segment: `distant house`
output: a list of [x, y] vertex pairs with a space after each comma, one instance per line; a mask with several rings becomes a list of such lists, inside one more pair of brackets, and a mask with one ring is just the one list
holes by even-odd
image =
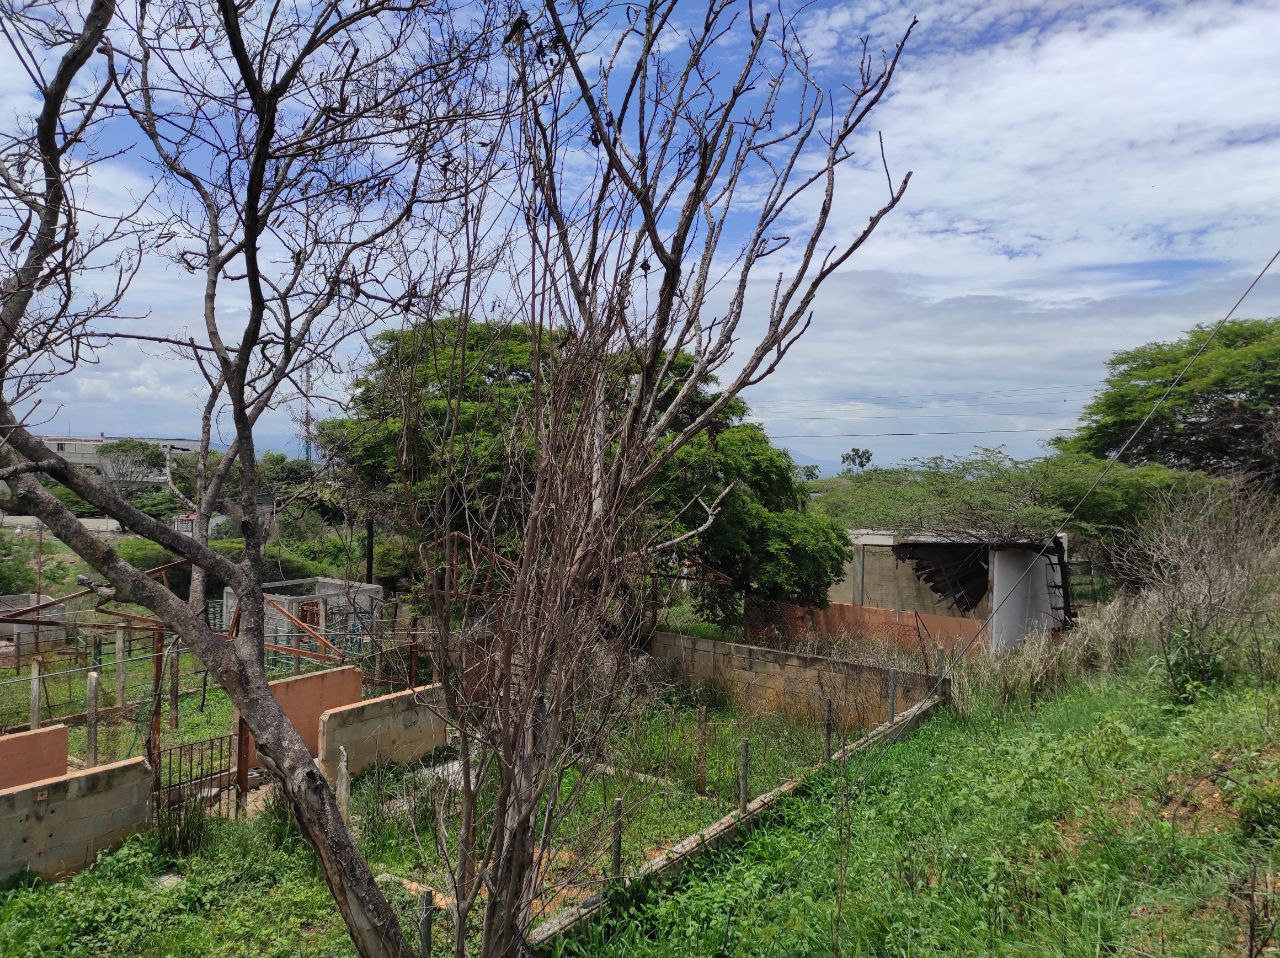
[[[127, 438], [134, 438], [172, 452], [199, 452], [200, 444], [198, 439], [108, 436], [100, 434], [96, 437], [46, 436], [37, 437], [51, 450], [60, 455], [71, 464], [86, 467], [100, 473], [106, 473], [98, 451], [105, 444]], [[146, 481], [158, 484], [163, 482], [164, 476], [158, 473]]]
[[1048, 541], [1010, 540], [982, 533], [925, 534], [875, 530], [851, 530], [852, 557], [841, 580], [830, 588], [825, 610], [783, 605], [769, 612], [757, 606], [748, 610], [747, 631], [775, 630], [884, 635], [906, 646], [1004, 650], [1018, 645], [1032, 632], [1061, 629], [1073, 619], [1065, 535]]

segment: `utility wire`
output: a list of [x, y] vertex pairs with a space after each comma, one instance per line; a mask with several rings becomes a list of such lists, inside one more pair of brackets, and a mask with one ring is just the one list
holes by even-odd
[[[1052, 536], [1047, 539], [1036, 556], [992, 610], [972, 638], [965, 643], [958, 656], [952, 657], [941, 671], [929, 697], [936, 695], [957, 664], [963, 660], [976, 642], [989, 628], [996, 614], [1046, 553], [1050, 546], [1072, 521], [1088, 499], [1119, 461], [1179, 384], [1216, 338], [1221, 330], [1280, 257], [1280, 247], [1274, 253], [1223, 317], [1216, 322], [1210, 333], [1121, 446], [1083, 494]], [[902, 733], [900, 728], [893, 730], [869, 762], [860, 772], [854, 788], [860, 790], [868, 777], [888, 753], [889, 747], [897, 742]], [[817, 832], [804, 854], [797, 860], [797, 866], [806, 862], [817, 844], [830, 829], [829, 825]], [[782, 880], [773, 884], [775, 889], [790, 881], [798, 868], [794, 867]], [[730, 921], [726, 923], [725, 945], [733, 919], [731, 907]]]
[[975, 435], [1027, 433], [1062, 432], [1071, 427], [1062, 427], [1038, 427], [1007, 429], [969, 430], [913, 431], [867, 433], [788, 434], [771, 436], [774, 439], [827, 438], [871, 438], [894, 437]]

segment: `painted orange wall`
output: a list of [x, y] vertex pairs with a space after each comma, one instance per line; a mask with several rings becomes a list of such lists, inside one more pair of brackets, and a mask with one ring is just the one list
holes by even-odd
[[[360, 701], [362, 692], [362, 671], [356, 667], [343, 667], [272, 681], [270, 686], [277, 702], [299, 733], [311, 754], [318, 755], [319, 741], [319, 722], [321, 714], [330, 709]], [[249, 766], [258, 765], [256, 745], [251, 739], [249, 753]]]
[[68, 731], [65, 725], [58, 724], [35, 730], [0, 736], [0, 789], [12, 788], [33, 782], [65, 775], [68, 770]]

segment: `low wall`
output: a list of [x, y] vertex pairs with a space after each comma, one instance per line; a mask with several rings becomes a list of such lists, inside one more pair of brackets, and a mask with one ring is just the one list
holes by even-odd
[[[269, 683], [272, 693], [286, 716], [301, 736], [310, 753], [316, 757], [319, 753], [319, 728], [322, 714], [331, 709], [359, 701], [362, 693], [362, 671], [357, 667], [348, 666], [281, 679]], [[248, 766], [253, 767], [259, 764], [256, 744], [250, 736]]]
[[[620, 880], [624, 891], [632, 901], [637, 901], [681, 873], [687, 865], [718, 847], [734, 840], [760, 822], [768, 812], [789, 796], [804, 795], [812, 778], [807, 777], [786, 782], [749, 802], [745, 812], [734, 811], [711, 825], [687, 837], [659, 856], [646, 862], [636, 875]], [[615, 898], [602, 892], [579, 904], [562, 911], [532, 931], [527, 938], [534, 955], [555, 954], [557, 940], [579, 933], [605, 913]], [[893, 724], [885, 723], [832, 756], [832, 764], [845, 762], [878, 746], [889, 746], [905, 737], [945, 703], [941, 696], [931, 696], [895, 717]]]
[[973, 642], [983, 625], [984, 619], [906, 611], [832, 602], [822, 609], [783, 603], [767, 603], [753, 602], [748, 605], [745, 627], [747, 638], [759, 638], [770, 633], [790, 637], [807, 633], [825, 636], [850, 634], [891, 641], [907, 649], [916, 650], [923, 645], [930, 653], [939, 644], [950, 653], [959, 649], [980, 647], [985, 643]]
[[339, 747], [345, 748], [349, 772], [353, 775], [379, 762], [397, 763], [415, 760], [446, 744], [448, 740], [447, 726], [439, 713], [441, 705], [440, 685], [431, 685], [403, 691], [328, 710], [320, 717], [318, 759], [321, 770], [329, 781], [336, 781], [339, 759]]
[[68, 769], [68, 731], [66, 725], [58, 724], [34, 730], [0, 736], [0, 789], [9, 789], [37, 781], [65, 775]]
[[25, 869], [49, 879], [75, 872], [91, 864], [98, 852], [113, 847], [148, 824], [150, 809], [151, 770], [143, 758], [135, 758], [0, 790], [0, 880]]
[[722, 688], [744, 707], [769, 711], [788, 710], [815, 718], [823, 717], [829, 700], [843, 724], [869, 728], [888, 719], [889, 672], [894, 671], [895, 710], [899, 715], [936, 691], [947, 694], [945, 679], [941, 689], [934, 689], [938, 681], [928, 675], [816, 656], [802, 655], [759, 647], [655, 631], [651, 645], [652, 656], [673, 661], [691, 681], [712, 683]]

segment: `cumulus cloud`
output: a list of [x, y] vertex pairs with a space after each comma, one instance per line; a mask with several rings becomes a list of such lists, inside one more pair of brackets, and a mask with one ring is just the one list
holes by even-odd
[[[886, 188], [875, 134], [883, 131], [892, 170], [915, 172], [905, 203], [817, 299], [813, 328], [776, 375], [748, 396], [767, 428], [802, 459], [836, 467], [840, 451], [854, 444], [871, 448], [879, 462], [1003, 443], [1015, 454], [1033, 454], [1050, 431], [1071, 425], [1113, 351], [1218, 319], [1280, 240], [1273, 171], [1280, 142], [1280, 72], [1273, 67], [1278, 2], [1229, 3], [979, 2], [971, 0], [836, 2], [806, 7], [802, 35], [821, 70], [833, 81], [855, 64], [865, 35], [874, 49], [891, 45], [916, 13], [921, 22], [854, 169], [841, 180], [837, 210], [842, 230], [854, 232], [883, 201]], [[58, 386], [55, 430], [190, 434], [198, 421], [197, 383], [188, 368], [154, 349], [121, 349]], [[184, 326], [192, 301], [192, 277], [153, 258], [131, 293], [140, 328]], [[1242, 311], [1243, 315], [1280, 315], [1279, 281], [1263, 284]], [[266, 427], [266, 443], [297, 448], [294, 413], [282, 409]], [[0, 100], [16, 104], [22, 87], [0, 83]], [[842, 436], [893, 432], [960, 435]], [[767, 301], [769, 278], [762, 276], [757, 301]]]
[[[876, 449], [880, 461], [1002, 443], [1021, 455], [1034, 453], [1043, 434], [993, 431], [1070, 425], [1111, 352], [1218, 318], [1274, 249], [1280, 230], [1274, 203], [1274, 166], [1280, 131], [1272, 106], [1280, 97], [1280, 74], [1273, 68], [1277, 4], [926, 4], [893, 93], [877, 118], [893, 169], [915, 171], [906, 201], [816, 304], [814, 327], [781, 374], [753, 393], [761, 419], [799, 458], [834, 465], [841, 449], [856, 444]], [[832, 4], [815, 15], [809, 34], [826, 69], [834, 71], [858, 52], [864, 34], [887, 43], [910, 19], [911, 7]], [[866, 142], [864, 167], [843, 180], [838, 205], [845, 230], [857, 230], [887, 190], [877, 148]], [[990, 392], [1038, 383], [1074, 384], [1055, 404], [1061, 414], [1018, 417], [1014, 405], [992, 405]], [[983, 430], [989, 435], [810, 439], [811, 434]], [[1267, 283], [1245, 307], [1245, 316], [1280, 313], [1280, 289]], [[970, 407], [947, 397], [956, 416], [945, 419], [928, 394], [971, 394]], [[832, 401], [892, 395], [857, 407]], [[1040, 393], [1016, 394], [1040, 413]], [[893, 415], [898, 421], [857, 417]]]

